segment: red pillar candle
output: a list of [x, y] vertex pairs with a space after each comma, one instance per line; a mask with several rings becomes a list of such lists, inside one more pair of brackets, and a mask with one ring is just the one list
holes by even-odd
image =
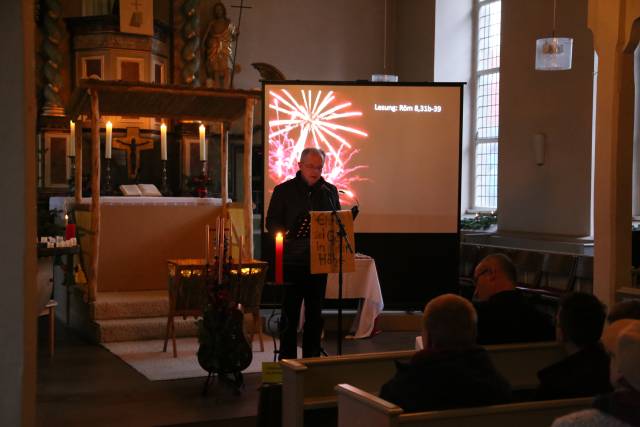
[[277, 232], [275, 239], [275, 281], [278, 285], [283, 283], [283, 235], [281, 232]]
[[69, 240], [72, 238], [76, 237], [76, 225], [72, 223], [70, 223], [66, 225], [65, 232], [65, 240]]

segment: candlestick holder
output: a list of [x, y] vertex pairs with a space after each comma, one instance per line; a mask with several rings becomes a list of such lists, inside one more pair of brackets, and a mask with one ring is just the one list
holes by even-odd
[[197, 196], [202, 198], [207, 197], [208, 193], [207, 185], [208, 181], [207, 160], [201, 160], [201, 174], [198, 181], [198, 185], [196, 189]]
[[161, 161], [162, 165], [161, 187], [161, 189], [160, 190], [163, 196], [171, 196], [171, 191], [168, 185], [167, 172], [167, 160], [163, 160]]
[[111, 180], [111, 158], [105, 158], [105, 182], [101, 192], [102, 195], [113, 195], [114, 191], [113, 186]]
[[70, 160], [70, 176], [68, 180], [69, 192], [70, 195], [74, 195], [75, 189], [75, 179], [76, 163], [75, 165], [76, 160], [75, 156], [68, 156]]

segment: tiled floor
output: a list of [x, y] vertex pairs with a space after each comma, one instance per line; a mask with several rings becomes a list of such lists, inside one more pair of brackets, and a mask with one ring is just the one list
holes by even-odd
[[[205, 398], [201, 394], [204, 378], [151, 382], [102, 347], [85, 342], [62, 324], [57, 324], [56, 354], [54, 358], [48, 357], [46, 342], [46, 321], [39, 324], [40, 334], [40, 353], [38, 358], [37, 411], [37, 425], [50, 427], [57, 426], [118, 426], [159, 426], [176, 425], [203, 426], [254, 426], [256, 422], [260, 381], [260, 374], [245, 375], [245, 389], [241, 396], [235, 396], [229, 388], [215, 384]], [[343, 349], [344, 354], [408, 349], [413, 348], [416, 333], [406, 332], [384, 332], [371, 339], [344, 342]], [[326, 340], [325, 346], [329, 354], [335, 354], [336, 342], [330, 334]]]

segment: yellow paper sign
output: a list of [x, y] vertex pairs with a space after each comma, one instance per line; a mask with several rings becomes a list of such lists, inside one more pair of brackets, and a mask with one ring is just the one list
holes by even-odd
[[279, 384], [283, 382], [282, 368], [278, 362], [262, 362], [262, 382], [272, 384]]
[[[310, 242], [311, 246], [311, 273], [315, 274], [328, 273], [339, 273], [339, 268], [340, 251], [339, 226], [332, 212], [318, 211], [311, 211], [311, 218]], [[346, 232], [346, 236], [343, 240], [342, 250], [343, 264], [343, 272], [350, 272], [355, 271], [355, 264], [354, 257], [355, 249], [352, 214], [350, 210], [345, 210], [336, 212], [344, 226]], [[353, 252], [347, 250], [347, 240]]]

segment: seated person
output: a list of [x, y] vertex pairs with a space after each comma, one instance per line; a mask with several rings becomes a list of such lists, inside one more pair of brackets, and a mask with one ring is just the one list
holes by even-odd
[[537, 399], [545, 400], [592, 396], [611, 391], [609, 380], [609, 357], [600, 341], [605, 321], [605, 307], [594, 295], [583, 293], [573, 293], [564, 297], [560, 303], [556, 324], [556, 341], [563, 343], [568, 355], [566, 358], [539, 371], [538, 376], [540, 383], [537, 392]]
[[607, 317], [607, 322], [610, 324], [618, 320], [625, 319], [633, 319], [640, 320], [640, 300], [637, 300], [624, 300], [617, 303], [611, 308]]
[[478, 316], [478, 343], [482, 345], [547, 341], [554, 341], [555, 333], [550, 317], [535, 308], [516, 288], [516, 268], [510, 259], [504, 254], [491, 254], [484, 258], [476, 267], [474, 273], [475, 290], [474, 295], [474, 303]]
[[587, 427], [592, 426], [621, 427], [640, 426], [640, 320], [630, 319], [622, 319], [614, 322], [605, 329], [602, 339], [605, 348], [611, 356], [610, 371], [610, 379], [614, 392], [597, 396], [593, 404], [593, 408], [568, 414], [555, 420], [551, 427]]
[[471, 303], [463, 298], [452, 294], [445, 294], [434, 299], [426, 305], [423, 316], [422, 337], [425, 349], [416, 353], [407, 366], [399, 363], [396, 375], [382, 387], [380, 397], [401, 407], [408, 412], [447, 409], [504, 403], [510, 401], [510, 387], [506, 380], [496, 371], [485, 349], [476, 345], [476, 313]]

